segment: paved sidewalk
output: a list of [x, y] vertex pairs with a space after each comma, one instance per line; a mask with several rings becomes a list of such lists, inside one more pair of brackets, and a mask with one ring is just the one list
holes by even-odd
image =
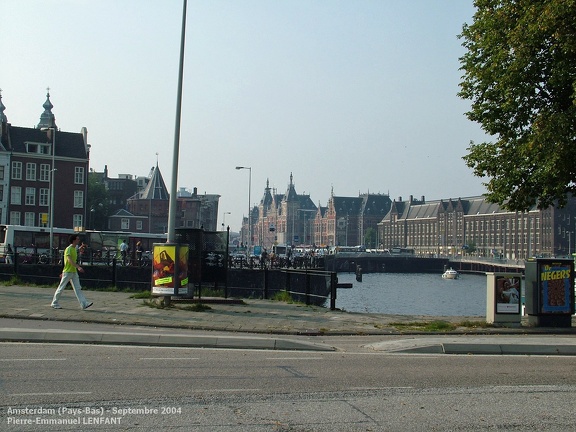
[[[386, 336], [410, 335], [408, 347], [415, 352], [422, 352], [426, 350], [436, 352], [440, 344], [445, 353], [447, 348], [465, 352], [483, 336], [508, 337], [489, 343], [493, 348], [480, 347], [488, 353], [503, 353], [510, 344], [524, 345], [529, 353], [534, 353], [534, 346], [545, 346], [542, 352], [566, 354], [557, 347], [576, 346], [576, 318], [570, 328], [536, 328], [523, 325], [514, 327], [485, 327], [485, 317], [437, 317], [352, 313], [318, 307], [264, 300], [246, 300], [204, 299], [203, 304], [210, 308], [204, 311], [190, 310], [194, 303], [175, 300], [171, 308], [156, 308], [145, 305], [144, 300], [133, 298], [133, 294], [85, 290], [86, 297], [95, 304], [87, 310], [82, 310], [71, 289], [64, 291], [60, 302], [62, 309], [52, 309], [50, 304], [55, 288], [44, 288], [13, 286], [0, 286], [0, 318], [6, 318], [43, 320], [46, 324], [39, 329], [0, 328], [0, 340], [20, 340], [103, 343], [120, 343], [122, 338], [127, 344], [228, 347], [245, 347], [248, 339], [254, 348], [278, 349], [335, 349], [325, 342], [327, 336], [381, 336], [384, 342], [370, 346], [375, 350], [400, 351], [402, 347], [387, 340]], [[50, 321], [143, 326], [150, 328], [149, 335], [140, 335], [85, 331], [79, 332], [51, 329]], [[183, 334], [169, 336], [156, 334], [154, 328], [223, 332], [219, 336]], [[429, 332], [422, 326], [433, 321], [444, 321], [458, 324], [467, 323], [449, 332]], [[317, 344], [301, 336], [323, 336], [323, 344]], [[431, 337], [441, 335], [445, 342], [438, 343]], [[446, 341], [448, 334], [458, 338], [454, 341]], [[414, 343], [415, 337], [421, 341], [427, 338], [428, 342]], [[531, 336], [530, 342], [525, 342], [525, 336]], [[464, 343], [461, 337], [467, 337], [468, 342]]]

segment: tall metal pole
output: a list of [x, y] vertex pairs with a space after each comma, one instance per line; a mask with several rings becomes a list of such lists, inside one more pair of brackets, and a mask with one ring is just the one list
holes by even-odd
[[52, 261], [53, 255], [53, 237], [54, 219], [53, 221], [54, 213], [54, 206], [55, 184], [55, 155], [56, 133], [56, 127], [51, 128], [53, 134], [52, 153], [52, 164], [50, 186], [51, 184], [50, 209], [49, 221], [50, 223], [50, 239], [49, 244], [50, 250], [49, 255]]
[[167, 242], [171, 243], [175, 242], [175, 229], [177, 206], [177, 190], [178, 168], [180, 132], [181, 117], [182, 97], [184, 58], [185, 35], [186, 23], [186, 18], [187, 0], [183, 0], [182, 28], [181, 33], [180, 57], [178, 83], [177, 104], [174, 139], [174, 141], [171, 187], [169, 201], [168, 227]]

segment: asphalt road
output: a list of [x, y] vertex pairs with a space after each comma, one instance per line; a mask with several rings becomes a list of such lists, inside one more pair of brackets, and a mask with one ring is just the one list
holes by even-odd
[[[437, 354], [406, 354], [372, 351], [363, 346], [348, 351], [320, 352], [53, 344], [1, 343], [0, 378], [0, 430], [102, 430], [301, 431], [352, 431], [491, 430], [526, 430], [563, 431], [576, 429], [576, 417], [571, 413], [576, 393], [576, 358], [568, 356], [470, 356]], [[45, 422], [58, 420], [79, 421], [81, 425], [15, 424], [26, 420]], [[20, 411], [29, 408], [46, 410], [36, 415]]]

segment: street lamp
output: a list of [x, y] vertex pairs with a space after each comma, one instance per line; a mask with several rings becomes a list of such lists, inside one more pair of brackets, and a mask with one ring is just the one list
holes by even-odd
[[54, 185], [55, 177], [55, 155], [56, 133], [56, 127], [55, 126], [51, 127], [41, 128], [42, 131], [52, 131], [52, 138], [51, 161], [50, 190], [49, 227], [50, 232], [49, 245], [50, 250], [49, 255], [52, 262], [53, 256], [53, 231], [54, 225], [53, 221], [54, 211], [54, 205], [55, 183]]
[[227, 214], [231, 214], [231, 212], [224, 212], [223, 215], [223, 221], [222, 225], [224, 231], [225, 229], [226, 231], [225, 220]]
[[252, 231], [251, 226], [251, 207], [250, 209], [251, 201], [251, 167], [237, 166], [234, 169], [239, 170], [245, 169], [249, 170], [249, 178], [248, 199], [249, 203], [248, 210], [248, 241], [247, 252], [250, 253], [250, 248], [252, 241], [251, 235]]

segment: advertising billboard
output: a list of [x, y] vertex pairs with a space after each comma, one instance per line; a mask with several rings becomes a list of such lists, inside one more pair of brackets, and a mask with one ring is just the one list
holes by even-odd
[[159, 295], [182, 295], [188, 293], [188, 255], [189, 249], [187, 245], [180, 245], [163, 243], [161, 244], [154, 244], [153, 254], [152, 279], [152, 294]]
[[496, 313], [516, 314], [520, 314], [521, 279], [521, 275], [516, 276], [496, 276], [495, 281], [495, 288], [496, 292], [494, 297], [496, 302]]

